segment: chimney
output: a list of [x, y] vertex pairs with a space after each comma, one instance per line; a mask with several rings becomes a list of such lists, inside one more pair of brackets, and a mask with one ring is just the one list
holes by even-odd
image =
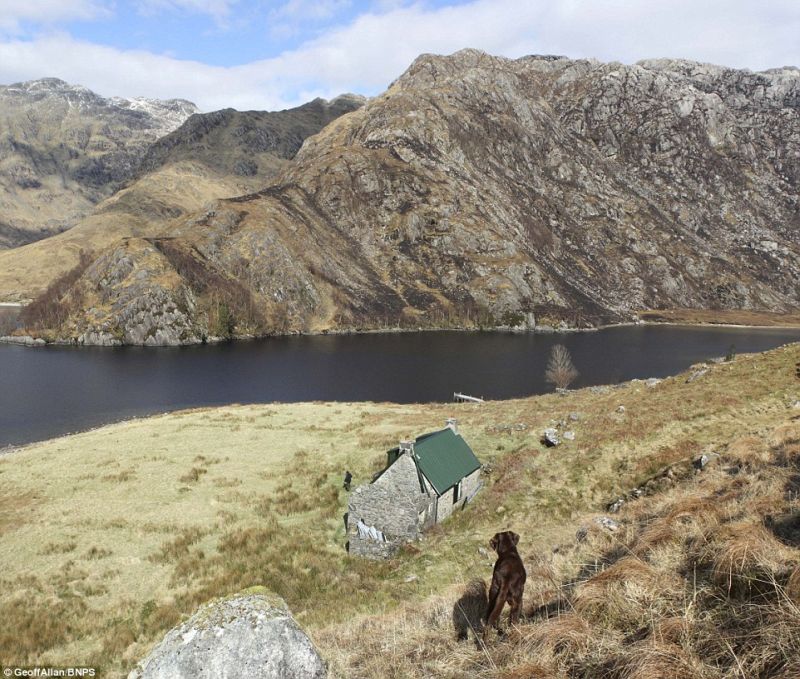
[[448, 418], [446, 421], [446, 427], [451, 429], [455, 435], [459, 435], [457, 420], [454, 418]]
[[399, 449], [400, 455], [407, 453], [413, 454], [414, 450], [414, 441], [410, 440], [401, 440], [399, 445]]

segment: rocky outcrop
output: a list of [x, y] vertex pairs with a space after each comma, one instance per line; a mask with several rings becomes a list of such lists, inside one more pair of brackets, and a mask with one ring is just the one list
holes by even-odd
[[222, 201], [171, 226], [168, 234], [247, 289], [261, 315], [260, 333], [396, 327], [508, 327], [563, 328], [634, 319], [639, 310], [673, 308], [769, 310], [783, 312], [800, 307], [800, 70], [789, 68], [756, 73], [683, 61], [651, 60], [632, 65], [532, 56], [510, 61], [469, 49], [447, 57], [422, 55], [387, 91], [307, 139], [289, 167], [258, 193]]
[[176, 128], [198, 109], [185, 100], [167, 100], [104, 98], [83, 87], [71, 85], [54, 77], [0, 87], [0, 128], [4, 129], [0, 143], [0, 203], [3, 207], [0, 223], [0, 249], [19, 246], [68, 229], [89, 212], [93, 206], [109, 196], [132, 177], [150, 143]]
[[72, 337], [77, 344], [111, 346], [123, 344], [155, 346], [169, 346], [201, 343], [208, 335], [206, 318], [197, 313], [195, 298], [191, 288], [186, 285], [171, 263], [152, 242], [142, 239], [127, 239], [94, 262], [87, 270], [70, 293], [87, 311], [75, 315], [70, 325], [61, 331], [62, 336]]
[[129, 674], [129, 679], [220, 679], [244, 677], [257, 677], [261, 679], [323, 679], [328, 675], [324, 663], [310, 640], [294, 620], [282, 599], [257, 587], [258, 593], [247, 593], [207, 604], [187, 621], [170, 631], [139, 666]]
[[44, 339], [31, 337], [26, 335], [8, 335], [6, 336], [0, 336], [0, 343], [21, 345], [22, 346], [34, 347], [45, 346], [46, 342]]

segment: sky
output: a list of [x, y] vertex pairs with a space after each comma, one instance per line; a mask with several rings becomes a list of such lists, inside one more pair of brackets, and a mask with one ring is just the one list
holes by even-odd
[[223, 108], [275, 110], [291, 107], [319, 96], [330, 98], [347, 91], [371, 96], [380, 93], [422, 53], [448, 54], [468, 46], [511, 58], [532, 54], [554, 54], [627, 63], [658, 57], [683, 58], [754, 70], [792, 65], [800, 67], [800, 0], [16, 0], [0, 0], [0, 84], [53, 76], [85, 86], [105, 96], [185, 98], [207, 111]]

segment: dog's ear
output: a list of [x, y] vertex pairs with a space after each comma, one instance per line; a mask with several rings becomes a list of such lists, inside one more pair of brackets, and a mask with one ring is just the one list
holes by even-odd
[[513, 543], [516, 546], [518, 544], [520, 536], [517, 534], [513, 532], [509, 531], [509, 534]]
[[489, 543], [491, 548], [495, 551], [497, 551], [499, 534], [495, 534], [491, 539]]

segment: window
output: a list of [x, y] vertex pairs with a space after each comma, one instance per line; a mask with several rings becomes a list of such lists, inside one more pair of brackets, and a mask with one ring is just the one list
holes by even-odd
[[453, 491], [453, 504], [457, 503], [461, 495], [461, 481], [460, 481], [454, 486]]

